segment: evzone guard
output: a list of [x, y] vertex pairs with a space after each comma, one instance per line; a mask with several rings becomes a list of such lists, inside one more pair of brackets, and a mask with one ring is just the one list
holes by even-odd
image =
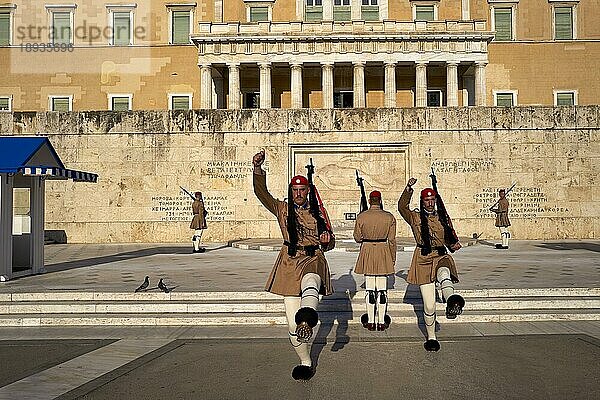
[[316, 189], [312, 183], [312, 165], [308, 166], [309, 178], [299, 175], [293, 177], [289, 183], [287, 201], [280, 201], [272, 196], [267, 188], [265, 171], [261, 167], [265, 159], [265, 154], [263, 150], [253, 157], [254, 172], [253, 177], [254, 192], [259, 200], [277, 219], [284, 241], [264, 289], [269, 292], [283, 296], [290, 342], [300, 359], [300, 363], [292, 370], [292, 377], [297, 380], [309, 380], [314, 374], [308, 343], [318, 322], [318, 315], [316, 311], [320, 295], [328, 295], [333, 292], [329, 268], [323, 252], [333, 249], [335, 245], [335, 239], [325, 210], [320, 203]]
[[515, 187], [516, 183], [507, 190], [503, 189], [499, 189], [499, 198], [495, 204], [489, 209], [496, 214], [495, 226], [499, 228], [501, 237], [501, 244], [497, 244], [494, 246], [498, 249], [508, 249], [509, 240], [510, 236], [509, 227], [511, 224], [509, 218], [509, 203], [505, 196]]
[[367, 313], [362, 315], [361, 320], [363, 327], [371, 331], [383, 331], [390, 325], [391, 319], [387, 313], [387, 276], [394, 273], [394, 267], [396, 259], [396, 218], [390, 213], [383, 210], [381, 193], [377, 191], [371, 191], [368, 202], [370, 206], [367, 210], [367, 204], [364, 187], [357, 171], [357, 182], [361, 190], [361, 211], [357, 217], [353, 236], [356, 242], [361, 244], [359, 253], [354, 272], [365, 275], [365, 296]]
[[414, 191], [412, 187], [418, 181], [414, 178], [410, 178], [398, 202], [398, 210], [402, 217], [410, 226], [417, 245], [414, 252], [407, 278], [408, 283], [418, 285], [422, 296], [427, 337], [424, 347], [428, 351], [439, 351], [440, 345], [436, 336], [436, 283], [440, 286], [443, 300], [446, 304], [446, 318], [455, 319], [462, 311], [465, 304], [463, 297], [458, 294], [454, 293], [454, 283], [458, 283], [458, 276], [454, 260], [447, 250], [451, 252], [459, 250], [461, 246], [437, 189], [435, 174], [431, 173], [433, 188], [424, 188], [420, 194], [420, 210], [410, 210], [409, 206], [412, 195]]
[[202, 234], [207, 227], [206, 219], [207, 213], [204, 203], [202, 193], [198, 191], [193, 195], [186, 189], [180, 186], [181, 190], [193, 199], [192, 206], [193, 217], [189, 228], [195, 231], [192, 237], [193, 249], [193, 253], [203, 253], [206, 249], [200, 246]]

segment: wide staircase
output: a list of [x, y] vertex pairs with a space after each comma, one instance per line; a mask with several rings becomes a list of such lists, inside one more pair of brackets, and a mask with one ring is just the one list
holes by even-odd
[[[0, 327], [101, 326], [182, 326], [186, 325], [209, 326], [261, 325], [281, 325], [286, 323], [283, 305], [280, 297], [264, 292], [169, 292], [114, 293], [108, 292], [47, 292], [43, 293], [0, 293]], [[462, 291], [466, 304], [463, 314], [453, 320], [446, 320], [444, 316], [445, 305], [438, 302], [438, 318], [451, 323], [600, 320], [600, 288], [555, 288], [551, 289], [487, 289]], [[365, 291], [336, 293], [323, 299], [319, 307], [321, 322], [359, 324], [361, 315], [365, 312]], [[414, 324], [422, 320], [422, 304], [418, 290], [389, 290], [389, 305], [388, 312], [394, 324]]]

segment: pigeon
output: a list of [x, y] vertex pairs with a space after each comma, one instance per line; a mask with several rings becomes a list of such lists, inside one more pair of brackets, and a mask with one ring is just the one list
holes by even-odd
[[169, 294], [170, 290], [164, 283], [162, 277], [159, 281], [158, 286], [158, 288], [162, 291]]
[[135, 292], [137, 292], [141, 291], [145, 289], [149, 286], [149, 276], [146, 276], [143, 283], [136, 289], [135, 288]]

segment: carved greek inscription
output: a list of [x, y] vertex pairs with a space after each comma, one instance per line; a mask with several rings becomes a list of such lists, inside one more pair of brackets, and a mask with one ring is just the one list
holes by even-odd
[[[520, 187], [516, 186], [507, 196], [509, 203], [509, 218], [522, 218], [526, 219], [530, 218], [559, 216], [566, 215], [569, 211], [568, 207], [563, 207], [549, 204], [549, 200], [541, 188], [537, 187]], [[481, 204], [481, 207], [477, 213], [477, 217], [484, 218], [495, 218], [495, 214], [488, 209], [498, 200], [497, 188], [491, 188], [483, 188], [481, 192], [475, 194], [474, 199], [476, 203]]]
[[485, 159], [478, 158], [474, 159], [441, 159], [435, 160], [432, 164], [432, 166], [436, 172], [447, 173], [459, 173], [480, 172], [489, 171], [495, 167], [495, 161], [491, 159]]
[[[185, 195], [170, 196], [166, 195], [153, 196], [151, 200], [152, 202], [151, 210], [155, 220], [171, 222], [191, 222], [193, 216], [191, 207], [192, 201], [190, 197]], [[219, 221], [232, 220], [234, 215], [234, 210], [230, 207], [227, 195], [204, 195], [205, 208], [208, 213], [206, 217], [207, 221]]]
[[[201, 163], [201, 169], [200, 171], [202, 175], [206, 175], [213, 179], [245, 179], [251, 177], [253, 172], [253, 168], [252, 161], [222, 160], [224, 161], [209, 161]], [[265, 161], [263, 165], [263, 169], [268, 172], [269, 170], [269, 161]]]

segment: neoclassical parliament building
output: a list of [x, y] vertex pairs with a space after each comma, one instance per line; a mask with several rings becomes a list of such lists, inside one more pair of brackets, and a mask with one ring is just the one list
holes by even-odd
[[292, 0], [110, 1], [28, 0], [0, 3], [0, 111], [166, 110], [183, 109], [448, 107], [476, 106], [579, 105], [598, 104], [600, 93], [600, 0]]

